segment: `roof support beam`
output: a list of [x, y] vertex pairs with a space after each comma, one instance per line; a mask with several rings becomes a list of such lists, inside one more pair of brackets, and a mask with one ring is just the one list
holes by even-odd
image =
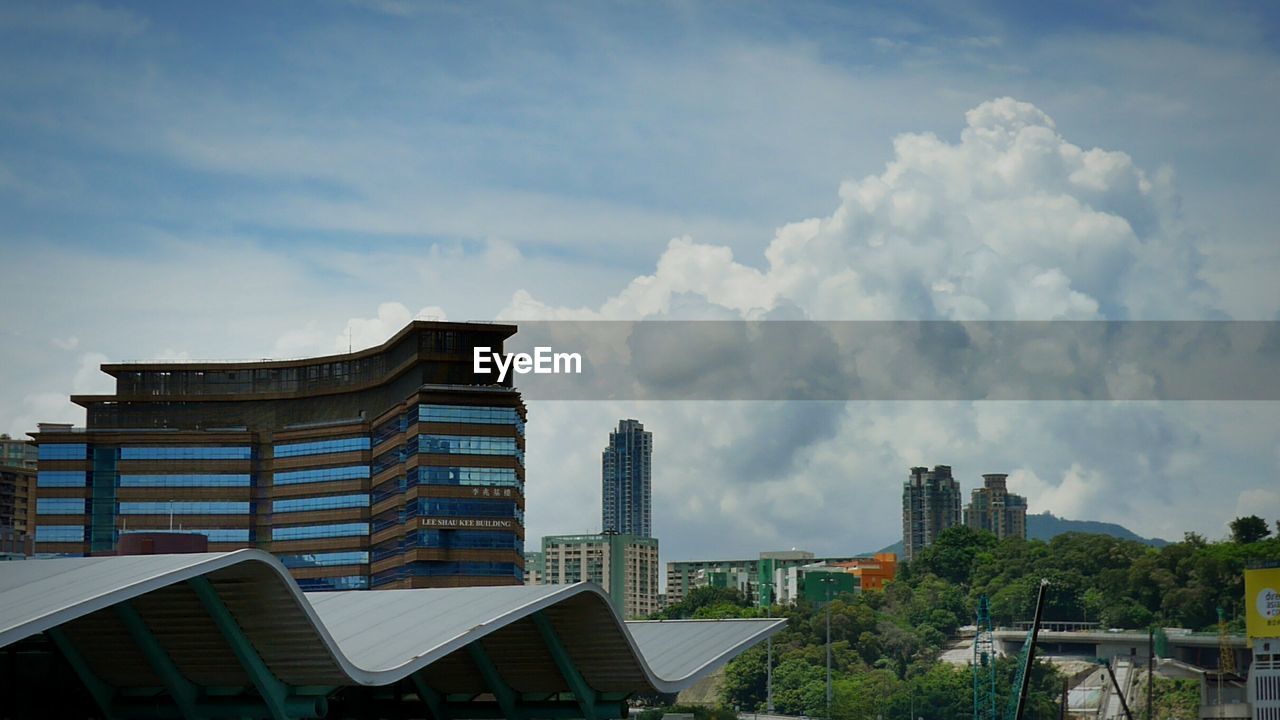
[[597, 697], [595, 692], [587, 683], [575, 665], [556, 632], [551, 622], [541, 611], [536, 611], [531, 617], [540, 634], [560, 673], [573, 693], [586, 720], [600, 720], [596, 710]]
[[259, 655], [233, 616], [222, 601], [217, 592], [205, 577], [197, 577], [187, 581], [256, 688], [267, 707], [273, 720], [289, 720], [290, 716], [286, 704], [289, 693], [288, 687], [273, 674]]
[[480, 639], [470, 643], [467, 647], [472, 659], [481, 673], [485, 683], [494, 696], [506, 720], [523, 720], [523, 714], [520, 709], [520, 703], [514, 691], [506, 684], [484, 648]]
[[444, 701], [440, 694], [427, 684], [423, 675], [423, 669], [411, 674], [411, 678], [419, 698], [428, 708], [434, 720], [450, 720], [444, 709]]
[[114, 606], [117, 615], [124, 625], [130, 636], [142, 652], [178, 708], [181, 716], [185, 720], [194, 720], [200, 716], [197, 709], [200, 694], [197, 687], [184, 677], [136, 609], [128, 600]]
[[97, 704], [107, 720], [113, 720], [116, 716], [113, 711], [114, 689], [96, 676], [86, 661], [60, 627], [47, 629], [46, 634], [58, 649], [77, 675]]

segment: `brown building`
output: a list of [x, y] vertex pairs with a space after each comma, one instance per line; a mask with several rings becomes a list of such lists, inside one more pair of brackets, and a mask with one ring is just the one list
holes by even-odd
[[71, 397], [87, 411], [86, 428], [44, 425], [34, 434], [39, 456], [36, 551], [78, 555], [112, 554], [121, 535], [156, 530], [205, 534], [212, 552], [254, 546], [277, 554], [306, 590], [520, 584], [523, 571], [524, 405], [509, 381], [473, 373], [473, 348], [486, 347], [499, 354], [514, 325], [414, 322], [381, 346], [350, 354], [294, 361], [107, 364], [101, 369], [117, 379], [115, 395]]
[[1027, 502], [1025, 497], [1007, 492], [1007, 474], [983, 474], [984, 487], [973, 489], [971, 496], [971, 502], [964, 510], [965, 524], [973, 529], [991, 532], [1001, 539], [1009, 537], [1026, 538], [1026, 522]]

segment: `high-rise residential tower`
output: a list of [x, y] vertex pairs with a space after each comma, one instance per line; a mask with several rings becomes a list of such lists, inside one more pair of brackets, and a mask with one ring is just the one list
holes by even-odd
[[651, 470], [652, 436], [638, 420], [627, 419], [619, 422], [618, 429], [610, 433], [609, 445], [602, 453], [602, 531], [646, 538], [651, 537]]
[[1027, 501], [1025, 497], [1007, 492], [1007, 474], [983, 474], [984, 487], [974, 489], [971, 494], [971, 500], [964, 512], [965, 525], [973, 529], [991, 532], [1001, 539], [1009, 537], [1026, 538], [1026, 523]]
[[910, 561], [919, 551], [928, 546], [946, 529], [962, 524], [961, 493], [958, 482], [953, 478], [951, 466], [939, 465], [930, 470], [925, 467], [913, 467], [903, 489], [903, 533], [904, 559]]
[[276, 554], [307, 590], [519, 584], [522, 580], [525, 407], [510, 380], [473, 372], [473, 349], [483, 347], [499, 354], [514, 325], [414, 322], [379, 347], [342, 355], [290, 361], [116, 363], [101, 368], [116, 379], [115, 394], [71, 397], [87, 411], [86, 428], [44, 424], [33, 436], [38, 446], [35, 551], [79, 555], [114, 554], [121, 534], [179, 530], [207, 535], [212, 552], [255, 546]]

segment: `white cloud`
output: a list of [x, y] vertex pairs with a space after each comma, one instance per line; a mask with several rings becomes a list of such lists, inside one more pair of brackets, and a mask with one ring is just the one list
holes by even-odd
[[[816, 319], [1074, 319], [1159, 317], [1200, 318], [1209, 313], [1198, 277], [1199, 255], [1169, 207], [1169, 178], [1149, 176], [1124, 153], [1081, 148], [1063, 139], [1046, 113], [1027, 103], [1003, 97], [980, 105], [966, 114], [967, 125], [958, 143], [948, 143], [929, 133], [900, 135], [894, 142], [894, 156], [882, 173], [840, 187], [841, 204], [829, 215], [781, 227], [765, 252], [767, 268], [761, 271], [737, 261], [729, 247], [701, 244], [686, 236], [671, 240], [652, 275], [638, 277], [594, 312], [546, 307], [527, 293], [517, 293], [502, 316], [510, 318], [586, 316], [609, 319], [648, 317], [667, 313], [675, 297], [691, 293], [748, 318], [789, 302]], [[1153, 273], [1164, 281], [1156, 302], [1142, 293], [1153, 286], [1140, 278]]]
[[377, 316], [373, 318], [353, 318], [347, 321], [344, 332], [334, 340], [334, 347], [339, 352], [363, 349], [381, 344], [405, 327], [411, 321], [417, 319], [443, 321], [447, 319], [445, 311], [437, 306], [422, 307], [417, 313], [413, 313], [404, 305], [398, 302], [384, 302], [377, 307]]

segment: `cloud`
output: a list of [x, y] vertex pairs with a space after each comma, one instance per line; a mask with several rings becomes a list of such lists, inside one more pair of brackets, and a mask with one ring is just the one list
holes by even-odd
[[[652, 274], [636, 278], [595, 311], [570, 311], [577, 316], [611, 319], [649, 318], [669, 312], [674, 298], [693, 295], [745, 317], [755, 317], [785, 302], [818, 319], [1197, 319], [1213, 314], [1212, 294], [1199, 276], [1200, 255], [1174, 214], [1174, 191], [1167, 176], [1144, 172], [1126, 153], [1080, 147], [1064, 139], [1047, 113], [1028, 103], [1000, 97], [969, 110], [959, 142], [949, 143], [930, 133], [900, 135], [894, 142], [894, 156], [881, 173], [841, 185], [839, 206], [827, 216], [788, 224], [779, 229], [765, 252], [766, 268], [759, 270], [736, 260], [730, 247], [701, 244], [686, 236], [671, 240]], [[513, 319], [564, 317], [567, 309], [545, 307], [529, 294], [515, 294], [502, 316]]]
[[353, 318], [347, 321], [344, 333], [335, 339], [334, 344], [338, 352], [363, 349], [381, 344], [405, 327], [411, 321], [416, 319], [443, 321], [447, 319], [445, 311], [437, 306], [424, 307], [414, 314], [404, 305], [397, 302], [387, 302], [379, 305], [377, 309], [377, 316], [373, 318]]

